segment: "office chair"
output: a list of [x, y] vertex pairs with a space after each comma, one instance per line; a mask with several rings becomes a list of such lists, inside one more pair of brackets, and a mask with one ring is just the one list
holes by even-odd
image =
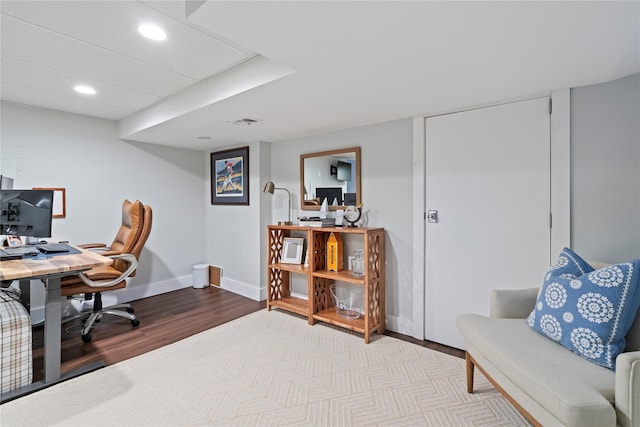
[[127, 283], [126, 278], [135, 276], [137, 265], [142, 249], [151, 231], [152, 219], [152, 208], [138, 201], [132, 202], [125, 200], [122, 206], [122, 223], [110, 247], [102, 243], [83, 244], [77, 246], [114, 259], [114, 264], [107, 266], [97, 267], [74, 276], [65, 277], [61, 279], [61, 295], [68, 297], [79, 294], [85, 294], [85, 299], [93, 299], [93, 309], [91, 314], [84, 324], [81, 334], [82, 342], [89, 343], [92, 338], [91, 332], [95, 324], [99, 322], [104, 314], [116, 315], [130, 320], [132, 326], [136, 328], [140, 324], [130, 304], [120, 304], [108, 307], [103, 307], [102, 300], [102, 293], [126, 287]]

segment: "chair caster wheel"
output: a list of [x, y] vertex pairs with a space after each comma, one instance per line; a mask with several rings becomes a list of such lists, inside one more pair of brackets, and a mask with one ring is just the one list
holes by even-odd
[[136, 311], [132, 308], [128, 308], [126, 309], [127, 313], [133, 314]]
[[85, 335], [81, 335], [82, 340], [84, 343], [88, 343], [91, 342], [92, 338], [93, 337], [89, 334], [83, 334]]
[[136, 319], [135, 320], [131, 320], [131, 325], [134, 327], [136, 327], [140, 325], [140, 321]]

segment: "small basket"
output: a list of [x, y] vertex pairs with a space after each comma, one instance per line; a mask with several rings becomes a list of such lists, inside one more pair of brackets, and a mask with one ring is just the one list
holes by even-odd
[[329, 289], [334, 301], [337, 315], [342, 318], [352, 320], [357, 319], [360, 317], [363, 304], [363, 290], [360, 286], [359, 288], [338, 286], [332, 284]]

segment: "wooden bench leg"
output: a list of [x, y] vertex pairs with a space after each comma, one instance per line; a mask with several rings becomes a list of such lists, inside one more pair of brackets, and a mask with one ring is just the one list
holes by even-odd
[[466, 367], [467, 392], [469, 393], [473, 393], [474, 370], [475, 366], [471, 357], [468, 353], [465, 353]]

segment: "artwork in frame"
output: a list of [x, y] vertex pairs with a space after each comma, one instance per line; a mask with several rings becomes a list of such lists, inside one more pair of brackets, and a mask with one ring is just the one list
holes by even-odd
[[52, 212], [52, 218], [66, 218], [66, 188], [34, 187], [33, 190], [53, 190], [54, 194]]
[[304, 238], [289, 237], [285, 237], [284, 240], [283, 252], [281, 258], [281, 263], [301, 264], [304, 245]]
[[242, 147], [211, 153], [211, 205], [249, 205], [249, 147]]

